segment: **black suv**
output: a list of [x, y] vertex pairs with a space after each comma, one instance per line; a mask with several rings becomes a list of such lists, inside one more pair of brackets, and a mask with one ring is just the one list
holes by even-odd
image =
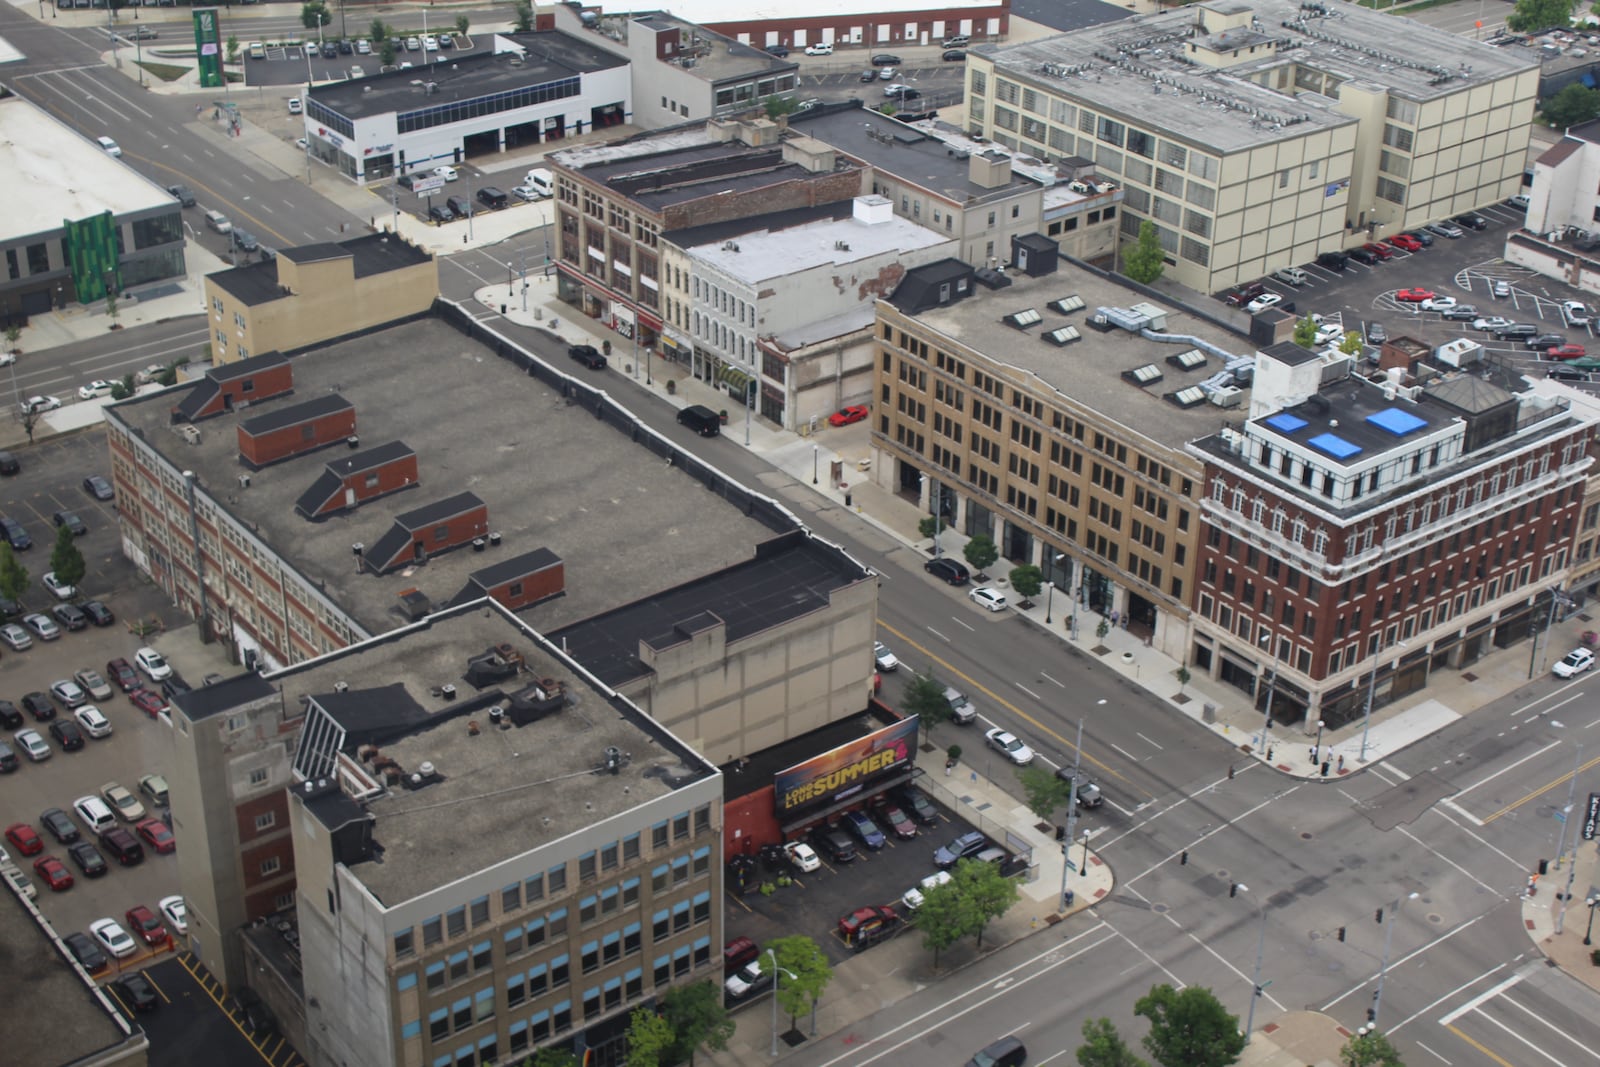
[[81, 836], [76, 825], [66, 813], [58, 808], [49, 808], [42, 812], [39, 820], [42, 826], [61, 844], [69, 845], [80, 840]]
[[0, 532], [14, 550], [24, 550], [32, 547], [31, 537], [27, 533], [23, 526], [15, 519], [0, 517]]
[[904, 786], [897, 793], [897, 798], [911, 818], [922, 825], [930, 826], [938, 823], [938, 813], [932, 804], [920, 790], [911, 786]]
[[959, 563], [946, 557], [939, 557], [927, 561], [924, 565], [925, 571], [952, 585], [963, 585], [968, 582], [970, 575], [966, 567]]
[[37, 722], [47, 722], [55, 718], [56, 711], [55, 706], [46, 693], [39, 691], [33, 691], [24, 695], [22, 699], [22, 706]]
[[247, 253], [255, 252], [259, 247], [259, 242], [254, 235], [243, 229], [236, 227], [232, 230], [231, 239], [233, 247], [237, 248]]
[[7, 730], [17, 730], [24, 727], [25, 721], [23, 716], [14, 703], [8, 700], [0, 700], [0, 726]]
[[855, 860], [856, 854], [854, 845], [850, 839], [841, 829], [823, 824], [813, 832], [812, 837], [815, 847], [835, 863], [849, 863]]
[[181, 207], [187, 208], [196, 206], [197, 201], [194, 193], [188, 186], [181, 184], [175, 184], [167, 187], [167, 191], [179, 201]]
[[579, 362], [584, 366], [590, 369], [604, 369], [607, 365], [606, 357], [592, 345], [579, 345], [569, 346], [568, 351], [569, 358]]
[[1374, 253], [1369, 251], [1364, 247], [1350, 250], [1347, 254], [1348, 258], [1353, 259], [1360, 263], [1370, 266], [1376, 265], [1379, 261], [1379, 257]]
[[1536, 336], [1540, 329], [1532, 324], [1526, 324], [1514, 323], [1496, 332], [1498, 337], [1505, 340], [1516, 339], [1524, 339]]
[[90, 601], [82, 605], [82, 610], [94, 626], [110, 626], [115, 620], [114, 614], [99, 601]]
[[49, 732], [61, 746], [64, 751], [77, 751], [83, 749], [85, 744], [84, 735], [75, 722], [69, 719], [54, 719], [49, 726]]
[[475, 213], [472, 203], [465, 197], [457, 195], [452, 195], [446, 199], [446, 204], [455, 217], [464, 218]]
[[781, 58], [787, 57], [790, 53], [790, 49], [786, 45], [780, 44], [770, 45], [765, 49], [770, 55]]
[[1455, 217], [1453, 221], [1458, 225], [1480, 231], [1485, 230], [1489, 224], [1487, 218], [1474, 213], [1469, 213]]
[[1346, 269], [1348, 257], [1342, 252], [1332, 251], [1319, 254], [1315, 261], [1317, 265], [1333, 271], [1342, 272]]

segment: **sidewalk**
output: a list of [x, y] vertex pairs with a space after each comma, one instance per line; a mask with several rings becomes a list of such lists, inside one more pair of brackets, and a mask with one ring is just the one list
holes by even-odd
[[[1524, 923], [1535, 945], [1553, 964], [1596, 991], [1600, 991], [1600, 964], [1595, 963], [1591, 954], [1600, 944], [1600, 934], [1593, 931], [1593, 910], [1587, 902], [1600, 899], [1600, 844], [1579, 839], [1571, 860], [1551, 865], [1549, 873], [1536, 879], [1533, 896], [1524, 895], [1522, 905]], [[1585, 793], [1578, 792], [1574, 809], [1567, 817], [1582, 820], [1586, 813]], [[1570, 885], [1571, 896], [1563, 906], [1562, 898]], [[1562, 929], [1557, 932], [1558, 918]]]

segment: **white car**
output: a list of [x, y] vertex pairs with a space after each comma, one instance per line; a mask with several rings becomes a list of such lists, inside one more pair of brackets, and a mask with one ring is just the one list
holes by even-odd
[[788, 843], [783, 847], [791, 863], [800, 871], [804, 873], [814, 872], [822, 867], [820, 859], [812, 848], [807, 843], [797, 841]]
[[1421, 302], [1420, 307], [1424, 310], [1441, 312], [1455, 308], [1458, 303], [1455, 298], [1447, 296], [1437, 296]]
[[831, 56], [834, 50], [832, 43], [816, 43], [805, 46], [804, 52], [808, 56]]
[[61, 401], [53, 396], [33, 396], [20, 404], [23, 415], [58, 409], [62, 406]]
[[1344, 331], [1341, 324], [1328, 322], [1320, 325], [1315, 334], [1314, 344], [1318, 346], [1338, 343], [1344, 337]]
[[1512, 325], [1511, 320], [1498, 316], [1475, 319], [1472, 324], [1474, 329], [1482, 331], [1497, 331]]
[[1003, 611], [1007, 605], [1007, 600], [1004, 594], [992, 587], [980, 587], [971, 590], [968, 595], [970, 599], [979, 604], [991, 612]]
[[1278, 304], [1282, 301], [1282, 296], [1276, 293], [1268, 292], [1257, 297], [1246, 305], [1245, 309], [1248, 314], [1256, 314]]
[[405, 38], [405, 48], [409, 51], [416, 51], [421, 49], [421, 43], [419, 37], [413, 35]]
[[1512, 206], [1527, 210], [1531, 199], [1525, 194], [1517, 194], [1507, 201], [1508, 206]]
[[424, 37], [422, 40], [424, 50], [430, 52], [437, 51], [439, 47], [437, 37], [431, 34]]
[[892, 652], [881, 642], [875, 642], [874, 651], [875, 666], [878, 671], [886, 673], [897, 671], [900, 665], [898, 660]]
[[0, 626], [0, 640], [14, 651], [22, 651], [32, 647], [33, 642], [32, 637], [23, 627], [13, 622]]
[[1561, 303], [1561, 311], [1562, 317], [1566, 324], [1572, 327], [1588, 325], [1590, 319], [1587, 308], [1581, 301], [1570, 300]]
[[299, 115], [303, 113], [302, 100], [298, 97], [292, 97], [287, 99], [287, 110], [290, 115]]
[[[364, 55], [368, 55], [372, 53], [372, 47], [370, 41], [366, 39], [358, 39], [355, 43], [355, 50], [357, 54]], [[181, 900], [180, 898], [172, 898]]]
[[52, 750], [36, 730], [28, 728], [14, 732], [13, 739], [26, 757], [32, 762], [41, 762], [50, 758], [52, 754]]
[[459, 174], [458, 169], [452, 166], [445, 165], [434, 168], [432, 173], [448, 182], [459, 180]]
[[139, 948], [130, 935], [112, 918], [102, 918], [90, 924], [89, 931], [100, 946], [117, 958], [125, 958], [135, 954]]
[[183, 896], [169, 896], [161, 899], [158, 903], [159, 910], [170, 926], [180, 935], [187, 933], [187, 916], [185, 902]]
[[520, 185], [513, 188], [512, 194], [524, 202], [536, 202], [542, 199], [544, 194], [538, 189], [530, 185]]
[[952, 875], [947, 871], [941, 870], [923, 879], [918, 887], [913, 887], [902, 894], [901, 902], [908, 910], [918, 910], [924, 902], [925, 893], [935, 888], [949, 883], [952, 879]]
[[59, 579], [54, 572], [45, 572], [41, 579], [42, 584], [55, 596], [60, 600], [70, 600], [76, 593], [75, 587]]
[[99, 739], [110, 736], [113, 732], [113, 728], [110, 722], [96, 706], [91, 704], [86, 704], [74, 710], [74, 716], [86, 734], [92, 738]]
[[1553, 672], [1557, 677], [1566, 678], [1571, 678], [1590, 669], [1594, 665], [1595, 657], [1593, 652], [1586, 648], [1580, 648], [1572, 651], [1565, 657], [1554, 665]]
[[135, 823], [146, 817], [146, 810], [140, 801], [129, 791], [115, 782], [107, 782], [101, 788], [101, 796], [118, 816], [128, 823]]
[[121, 157], [122, 151], [116, 142], [111, 138], [107, 136], [100, 136], [96, 138], [96, 143], [109, 155], [113, 157]]
[[97, 379], [78, 389], [79, 399], [88, 400], [110, 395], [112, 388], [112, 382]]
[[61, 679], [50, 683], [49, 690], [53, 698], [68, 709], [72, 709], [86, 704], [88, 700], [87, 693], [72, 679]]
[[142, 647], [135, 653], [135, 665], [153, 681], [161, 681], [170, 677], [173, 672], [171, 667], [157, 651], [149, 647]]
[[902, 83], [896, 82], [885, 87], [882, 94], [886, 97], [893, 97], [908, 90], [910, 87]]
[[996, 727], [986, 732], [985, 737], [989, 744], [1019, 766], [1024, 766], [1032, 762], [1035, 754], [1025, 743], [1006, 730]]

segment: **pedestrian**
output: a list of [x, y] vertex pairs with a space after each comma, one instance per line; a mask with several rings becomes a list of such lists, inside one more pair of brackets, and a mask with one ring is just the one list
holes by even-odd
[[1337, 772], [1342, 774], [1344, 769], [1345, 759], [1343, 754], [1339, 754], [1337, 762]]
[[1317, 757], [1318, 755], [1318, 747], [1314, 745], [1309, 747], [1309, 759], [1315, 765], [1318, 761]]

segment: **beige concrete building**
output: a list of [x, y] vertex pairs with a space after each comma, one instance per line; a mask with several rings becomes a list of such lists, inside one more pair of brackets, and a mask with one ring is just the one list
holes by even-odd
[[978, 47], [967, 62], [968, 130], [1044, 160], [1086, 159], [1125, 188], [1120, 234], [1131, 242], [1145, 219], [1157, 224], [1170, 278], [1207, 293], [1317, 256], [1509, 197], [1519, 189], [1537, 90], [1538, 64], [1515, 50], [1494, 48], [1442, 30], [1349, 5], [1299, 5], [1286, 0], [1215, 0], [1010, 47]]
[[205, 295], [211, 329], [214, 362], [227, 363], [274, 351], [292, 352], [427, 312], [439, 294], [436, 264], [432, 256], [393, 234], [376, 234], [337, 243], [330, 242], [281, 250], [273, 260], [216, 272], [205, 277]]
[[[1080, 630], [1092, 634], [1102, 615], [1116, 617], [1177, 659], [1186, 651], [1202, 466], [1184, 450], [1187, 440], [1213, 430], [1222, 413], [1248, 396], [1233, 375], [1254, 350], [1242, 339], [1188, 314], [1148, 301], [1092, 272], [1057, 266], [1052, 242], [1036, 235], [1016, 242], [1004, 288], [982, 284], [971, 267], [954, 260], [913, 271], [892, 298], [880, 303], [876, 328], [879, 357], [872, 419], [873, 475], [880, 486], [912, 497], [962, 535], [990, 535], [1005, 559], [1037, 564], [1058, 592], [1051, 594], [1063, 624], [1078, 615]], [[1102, 333], [1088, 322], [1099, 308], [1118, 323]]]

